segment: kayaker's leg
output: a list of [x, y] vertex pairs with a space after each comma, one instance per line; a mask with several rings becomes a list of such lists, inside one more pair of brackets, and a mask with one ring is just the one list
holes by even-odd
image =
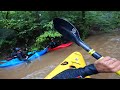
[[27, 58], [23, 58], [21, 54], [20, 53], [17, 55], [19, 60], [21, 61], [25, 61], [26, 63], [30, 63], [32, 62], [28, 60], [28, 56], [25, 57]]
[[20, 61], [24, 60], [21, 54], [22, 53], [17, 53], [17, 57]]
[[27, 59], [25, 60], [24, 60], [27, 64], [31, 63], [31, 61]]
[[30, 64], [31, 62], [32, 61], [28, 60], [28, 56], [25, 56], [27, 57], [23, 60], [27, 63], [25, 64]]
[[25, 60], [27, 64], [31, 63], [31, 61], [27, 59], [30, 57], [26, 56]]

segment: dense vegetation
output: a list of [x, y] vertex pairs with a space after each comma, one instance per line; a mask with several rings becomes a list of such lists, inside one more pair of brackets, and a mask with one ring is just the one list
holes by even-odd
[[42, 49], [49, 43], [50, 39], [51, 38], [55, 38], [60, 39], [64, 41], [60, 34], [53, 28], [53, 21], [52, 23], [53, 18], [58, 17], [64, 18], [68, 20], [76, 26], [76, 27], [80, 32], [82, 39], [84, 39], [89, 35], [92, 33], [96, 33], [101, 31], [106, 32], [110, 32], [115, 29], [120, 27], [120, 12], [114, 11], [0, 11], [0, 52], [7, 51], [5, 52], [9, 52], [11, 51], [10, 48], [15, 47], [29, 47], [29, 50], [38, 50]]

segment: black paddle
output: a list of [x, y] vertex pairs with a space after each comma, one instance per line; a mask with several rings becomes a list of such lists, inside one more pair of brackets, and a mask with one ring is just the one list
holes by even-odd
[[[69, 40], [73, 41], [74, 42], [79, 46], [80, 46], [85, 50], [96, 59], [99, 60], [97, 59], [101, 59], [104, 57], [102, 56], [93, 49], [91, 47], [81, 40], [78, 30], [76, 29], [74, 25], [67, 21], [60, 18], [55, 18], [53, 21], [54, 27], [57, 31]], [[115, 72], [119, 75], [120, 75], [120, 71]]]

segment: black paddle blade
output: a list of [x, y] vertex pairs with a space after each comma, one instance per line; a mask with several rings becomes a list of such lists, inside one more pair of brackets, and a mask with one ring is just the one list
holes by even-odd
[[77, 45], [80, 40], [81, 42], [80, 36], [78, 30], [74, 27], [75, 26], [71, 24], [71, 23], [60, 18], [55, 18], [53, 21], [54, 27], [56, 30], [66, 38], [71, 41], [75, 42]]
[[[54, 27], [57, 31], [69, 40], [74, 42], [79, 46], [80, 46], [85, 50], [88, 52], [92, 50], [92, 48], [81, 40], [78, 30], [73, 26], [75, 25], [73, 25], [69, 22], [60, 18], [55, 18], [53, 21]], [[93, 53], [95, 54], [92, 54], [93, 57], [97, 59], [101, 58], [102, 56], [96, 52]]]

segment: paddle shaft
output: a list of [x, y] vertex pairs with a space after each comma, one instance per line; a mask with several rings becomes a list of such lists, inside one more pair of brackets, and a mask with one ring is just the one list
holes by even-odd
[[82, 41], [80, 41], [76, 43], [79, 47], [80, 46], [85, 50], [96, 59], [97, 59], [97, 60], [101, 58], [102, 56], [90, 47], [85, 43]]

